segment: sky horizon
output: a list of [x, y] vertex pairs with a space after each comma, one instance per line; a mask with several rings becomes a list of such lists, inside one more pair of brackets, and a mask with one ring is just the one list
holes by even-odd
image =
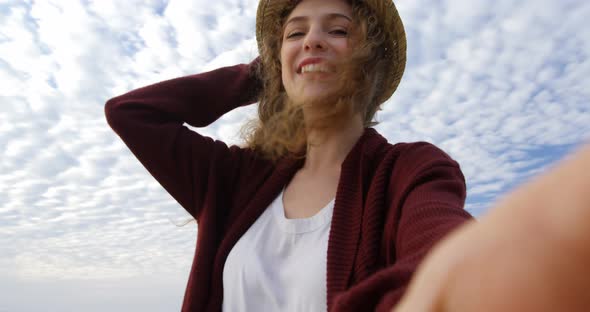
[[[151, 83], [250, 61], [257, 57], [255, 18], [258, 0], [183, 1], [179, 0], [83, 0], [0, 0], [0, 127], [0, 311], [179, 311], [193, 257], [197, 228], [194, 223], [179, 227], [189, 216], [149, 174], [106, 123], [103, 106], [108, 99]], [[467, 2], [458, 0], [395, 1], [405, 26], [408, 43], [408, 62], [400, 87], [377, 114], [377, 131], [392, 143], [426, 141], [438, 146], [459, 162], [468, 183], [466, 209], [478, 218], [488, 212], [499, 198], [559, 161], [590, 138], [590, 32], [590, 3], [582, 1], [510, 0]], [[206, 128], [192, 129], [230, 144], [240, 144], [239, 131], [244, 122], [256, 115], [256, 104], [231, 111]]]

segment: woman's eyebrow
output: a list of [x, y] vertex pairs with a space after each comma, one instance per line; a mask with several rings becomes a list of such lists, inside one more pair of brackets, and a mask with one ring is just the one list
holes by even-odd
[[[330, 13], [325, 15], [322, 17], [331, 20], [335, 19], [342, 18], [346, 19], [352, 22], [352, 20], [349, 16], [339, 13]], [[289, 23], [295, 22], [299, 22], [308, 20], [310, 18], [307, 16], [297, 16], [290, 18], [285, 24], [286, 27]]]

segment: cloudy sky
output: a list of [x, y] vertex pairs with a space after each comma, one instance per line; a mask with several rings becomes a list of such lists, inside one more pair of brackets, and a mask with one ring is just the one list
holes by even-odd
[[[0, 0], [0, 311], [179, 311], [194, 251], [196, 225], [175, 226], [188, 216], [145, 170], [106, 123], [103, 108], [107, 99], [138, 87], [168, 79], [253, 60], [257, 55], [254, 33], [257, 0], [62, 0], [22, 1]], [[396, 2], [408, 34], [408, 66], [401, 86], [379, 114], [377, 130], [392, 142], [427, 140], [436, 144], [460, 162], [467, 179], [469, 199], [465, 208], [478, 217], [487, 212], [498, 197], [545, 168], [590, 138], [590, 1], [551, 0], [404, 0]], [[236, 129], [256, 112], [255, 105], [233, 111], [200, 132], [232, 143], [240, 143]]]

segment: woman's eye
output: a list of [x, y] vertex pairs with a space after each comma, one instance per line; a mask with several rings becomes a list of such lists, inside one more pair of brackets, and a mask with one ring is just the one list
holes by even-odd
[[336, 29], [338, 30], [334, 30], [329, 33], [342, 36], [345, 36], [349, 33], [345, 30], [341, 29]]
[[301, 32], [296, 32], [289, 34], [287, 37], [288, 39], [294, 37], [301, 36], [304, 34]]

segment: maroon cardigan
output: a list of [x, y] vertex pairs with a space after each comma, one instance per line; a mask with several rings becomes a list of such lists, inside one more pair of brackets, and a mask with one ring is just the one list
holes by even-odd
[[[197, 220], [198, 228], [196, 251], [184, 298], [182, 311], [220, 311], [223, 298], [222, 274], [227, 255], [237, 241], [269, 205], [304, 162], [286, 158], [273, 165], [248, 149], [232, 146], [199, 134], [183, 126], [184, 122], [195, 127], [206, 127], [231, 109], [256, 102], [260, 83], [252, 73], [256, 62], [218, 69], [210, 72], [173, 79], [138, 89], [109, 100], [104, 107], [108, 123], [156, 180]], [[463, 208], [465, 197], [465, 181], [458, 164], [437, 147], [425, 142], [389, 144], [374, 128], [367, 128], [349, 153], [341, 167], [328, 246], [327, 267], [327, 301], [329, 311], [389, 311], [402, 296], [417, 266], [431, 247], [450, 231], [471, 217]]]

